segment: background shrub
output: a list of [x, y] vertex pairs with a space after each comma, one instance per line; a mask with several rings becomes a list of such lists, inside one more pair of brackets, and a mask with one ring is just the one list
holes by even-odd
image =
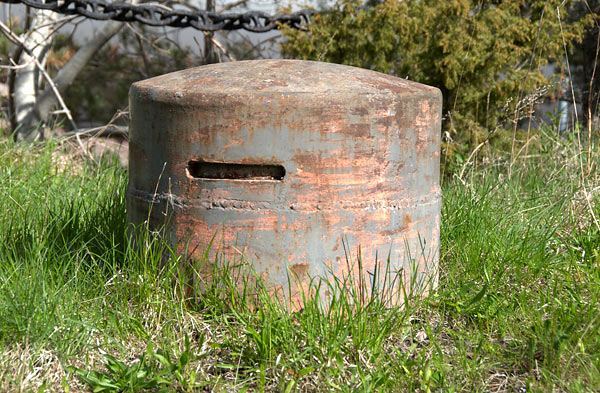
[[497, 1], [475, 0], [388, 0], [365, 7], [357, 0], [339, 0], [331, 11], [317, 15], [307, 31], [284, 30], [286, 41], [281, 45], [284, 55], [300, 59], [324, 61], [367, 68], [438, 87], [444, 95], [444, 126], [446, 141], [457, 142], [444, 147], [456, 152], [459, 159], [501, 129], [509, 129], [514, 140], [517, 121], [528, 114], [537, 99], [551, 92], [558, 87], [556, 76], [547, 77], [542, 72], [542, 68], [551, 63], [564, 67], [565, 51], [582, 38], [585, 27], [592, 23], [593, 19], [591, 12], [572, 13], [573, 1], [551, 0], [519, 0]]

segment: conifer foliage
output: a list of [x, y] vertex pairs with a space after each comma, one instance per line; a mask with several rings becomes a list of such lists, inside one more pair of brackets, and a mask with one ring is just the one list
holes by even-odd
[[514, 123], [531, 105], [529, 97], [558, 86], [557, 79], [542, 74], [542, 68], [550, 62], [562, 67], [565, 57], [565, 48], [570, 49], [574, 43], [581, 39], [585, 26], [593, 23], [593, 14], [582, 15], [574, 20], [569, 12], [576, 1], [565, 0], [387, 0], [366, 6], [356, 0], [340, 0], [332, 10], [315, 16], [308, 31], [285, 30], [286, 41], [282, 43], [283, 54], [290, 57], [339, 63], [372, 69], [441, 88], [444, 98], [444, 128], [460, 150], [469, 150], [500, 128], [512, 129]]

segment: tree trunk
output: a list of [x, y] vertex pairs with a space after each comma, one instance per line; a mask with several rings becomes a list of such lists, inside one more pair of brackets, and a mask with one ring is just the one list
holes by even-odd
[[[17, 63], [26, 66], [16, 70], [9, 86], [12, 101], [11, 106], [14, 110], [11, 116], [11, 124], [16, 140], [23, 140], [32, 141], [40, 138], [39, 125], [46, 120], [58, 102], [58, 97], [48, 84], [43, 91], [39, 92], [39, 71], [29, 55], [22, 50]], [[53, 80], [60, 94], [65, 92], [85, 66], [101, 47], [120, 31], [124, 23], [110, 21], [104, 23], [100, 31], [95, 33], [91, 40], [81, 47], [70, 60], [58, 73]], [[50, 47], [52, 40], [53, 21], [57, 19], [58, 14], [50, 11], [37, 11], [30, 32], [25, 41], [26, 46], [38, 59], [43, 65], [43, 57]]]
[[24, 45], [30, 52], [33, 56], [25, 51], [20, 51], [20, 55], [16, 63], [24, 68], [16, 69], [12, 83], [13, 89], [11, 93], [12, 105], [14, 112], [11, 116], [13, 131], [16, 131], [17, 140], [26, 131], [23, 122], [35, 105], [37, 99], [39, 84], [39, 71], [34, 61], [34, 56], [42, 65], [51, 44], [53, 24], [59, 15], [50, 11], [38, 11], [35, 15], [32, 22], [31, 29], [22, 36]]
[[[119, 32], [123, 25], [121, 22], [110, 21], [105, 23], [100, 32], [96, 33], [92, 39], [78, 50], [70, 60], [58, 73], [54, 80], [56, 86], [61, 94], [65, 92], [85, 66], [103, 45]], [[36, 135], [35, 130], [38, 124], [47, 118], [51, 111], [58, 104], [58, 99], [50, 87], [47, 87], [38, 97], [34, 105], [22, 122], [21, 129], [30, 131], [27, 133], [23, 133], [22, 139], [31, 140], [35, 140]]]
[[[204, 32], [204, 59], [206, 64], [211, 64], [215, 62], [214, 55], [214, 47], [213, 42], [214, 32]], [[215, 0], [206, 0], [206, 11], [211, 12], [215, 11]]]

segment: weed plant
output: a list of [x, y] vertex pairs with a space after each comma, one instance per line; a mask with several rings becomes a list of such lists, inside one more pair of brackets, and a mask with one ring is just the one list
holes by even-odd
[[157, 237], [144, 236], [134, 245], [129, 241], [125, 207], [126, 172], [114, 161], [89, 162], [73, 156], [56, 142], [29, 146], [0, 141], [0, 364], [0, 391], [137, 392], [153, 391], [318, 392], [455, 392], [596, 391], [600, 384], [600, 231], [596, 219], [600, 214], [597, 203], [599, 151], [590, 144], [558, 137], [553, 129], [532, 132], [531, 150], [517, 158], [501, 154], [481, 164], [476, 156], [443, 185], [443, 201], [439, 287], [426, 298], [408, 297], [402, 307], [387, 307], [375, 298], [365, 302], [341, 280], [313, 285], [312, 291], [327, 284], [334, 300], [328, 308], [307, 298], [301, 310], [288, 312], [284, 304], [255, 288], [251, 291], [236, 286], [234, 270], [222, 269], [192, 298], [186, 298], [186, 288], [194, 271], [181, 269], [185, 262]]

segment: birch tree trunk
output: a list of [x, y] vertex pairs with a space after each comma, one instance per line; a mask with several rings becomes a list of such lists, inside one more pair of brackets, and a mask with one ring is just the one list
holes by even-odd
[[[13, 132], [16, 140], [34, 141], [41, 138], [40, 125], [46, 120], [58, 102], [58, 97], [51, 87], [47, 86], [43, 91], [39, 91], [38, 71], [32, 57], [24, 51], [20, 51], [21, 55], [16, 63], [20, 65], [15, 71], [14, 82], [10, 84], [13, 113], [11, 115]], [[94, 34], [92, 38], [77, 51], [65, 66], [61, 69], [53, 80], [59, 93], [63, 94], [72, 83], [85, 66], [103, 45], [119, 32], [124, 24], [120, 22], [111, 21], [103, 23], [101, 29]], [[53, 22], [57, 20], [58, 14], [48, 11], [37, 11], [30, 31], [24, 44], [41, 63], [52, 42]]]
[[21, 51], [20, 58], [16, 62], [20, 67], [15, 71], [12, 95], [13, 105], [12, 105], [14, 112], [11, 117], [13, 129], [16, 133], [17, 139], [25, 139], [25, 127], [22, 127], [24, 120], [34, 107], [37, 100], [40, 80], [40, 74], [34, 60], [34, 56], [43, 65], [52, 41], [52, 35], [54, 24], [59, 15], [50, 11], [42, 10], [37, 12], [32, 20], [31, 29], [22, 36], [25, 46], [33, 56], [25, 51]]
[[[54, 79], [54, 82], [60, 94], [63, 94], [72, 83], [85, 66], [103, 45], [119, 32], [124, 24], [120, 22], [111, 21], [105, 22], [101, 30], [95, 34], [93, 38], [80, 48], [58, 73]], [[52, 88], [48, 87], [38, 94], [35, 103], [23, 119], [20, 125], [21, 132], [17, 139], [30, 140], [35, 140], [40, 134], [35, 130], [41, 122], [46, 120], [53, 108], [57, 105], [58, 101], [57, 97]]]

